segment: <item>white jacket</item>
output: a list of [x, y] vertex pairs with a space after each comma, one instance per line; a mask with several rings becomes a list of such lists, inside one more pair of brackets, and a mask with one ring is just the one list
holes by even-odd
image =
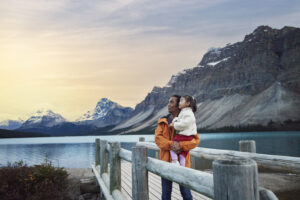
[[173, 120], [175, 130], [177, 130], [177, 134], [188, 136], [195, 135], [197, 134], [197, 130], [196, 121], [194, 114], [191, 108], [190, 107], [186, 107], [181, 110], [178, 117], [175, 117]]

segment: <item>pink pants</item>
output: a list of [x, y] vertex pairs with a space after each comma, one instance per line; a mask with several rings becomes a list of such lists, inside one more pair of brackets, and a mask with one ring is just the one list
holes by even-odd
[[[175, 153], [173, 150], [170, 150], [170, 154], [172, 159], [172, 161], [179, 160], [179, 161], [180, 165], [185, 167], [186, 160], [184, 155], [180, 154], [179, 155]], [[178, 160], [178, 155], [179, 157], [179, 158]]]

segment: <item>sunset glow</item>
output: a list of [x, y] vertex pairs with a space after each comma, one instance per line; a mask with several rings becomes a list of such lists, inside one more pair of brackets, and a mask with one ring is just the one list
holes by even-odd
[[0, 1], [0, 120], [20, 118], [24, 120], [37, 110], [42, 108], [49, 109], [64, 116], [68, 120], [75, 120], [88, 110], [93, 109], [100, 98], [106, 97], [124, 106], [133, 107], [144, 99], [154, 86], [164, 87], [173, 75], [184, 69], [195, 67], [200, 61], [204, 53], [211, 47], [221, 47], [227, 44], [242, 40], [245, 34], [252, 32], [258, 25], [268, 25], [275, 28], [281, 28], [286, 25], [300, 27], [300, 3], [296, 1], [253, 1], [247, 2], [241, 1], [223, 0], [211, 1], [207, 0], [177, 1], [147, 1], [121, 0], [117, 1], [93, 0], [83, 1], [61, 0], [46, 1], [42, 0], [21, 0]]

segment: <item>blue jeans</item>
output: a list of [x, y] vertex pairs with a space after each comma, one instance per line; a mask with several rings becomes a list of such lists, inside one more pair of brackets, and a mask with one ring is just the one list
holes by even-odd
[[[162, 186], [162, 200], [171, 200], [172, 186], [172, 181], [170, 181], [166, 179], [162, 178], [161, 180]], [[181, 194], [183, 198], [183, 200], [191, 200], [193, 199], [192, 196], [190, 189], [184, 187], [180, 185], [179, 184]]]

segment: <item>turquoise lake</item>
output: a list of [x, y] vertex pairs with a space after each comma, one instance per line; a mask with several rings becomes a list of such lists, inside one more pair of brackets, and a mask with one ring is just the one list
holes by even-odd
[[[139, 137], [145, 137], [146, 141], [150, 142], [154, 142], [154, 135], [113, 135], [111, 136], [85, 136], [63, 137], [26, 138], [0, 139], [0, 166], [7, 165], [8, 162], [13, 163], [21, 160], [30, 165], [40, 164], [46, 158], [51, 161], [54, 166], [72, 168], [88, 168], [94, 163], [95, 151], [95, 139], [98, 138], [112, 142], [118, 141], [121, 142], [121, 147], [130, 150], [138, 140]], [[300, 157], [300, 131], [291, 131], [287, 132], [266, 132], [220, 133], [199, 134], [201, 141], [199, 147], [213, 148], [218, 149], [238, 150], [238, 144], [239, 140], [246, 140], [250, 139], [256, 141], [256, 148], [258, 153], [277, 155], [282, 155]]]

